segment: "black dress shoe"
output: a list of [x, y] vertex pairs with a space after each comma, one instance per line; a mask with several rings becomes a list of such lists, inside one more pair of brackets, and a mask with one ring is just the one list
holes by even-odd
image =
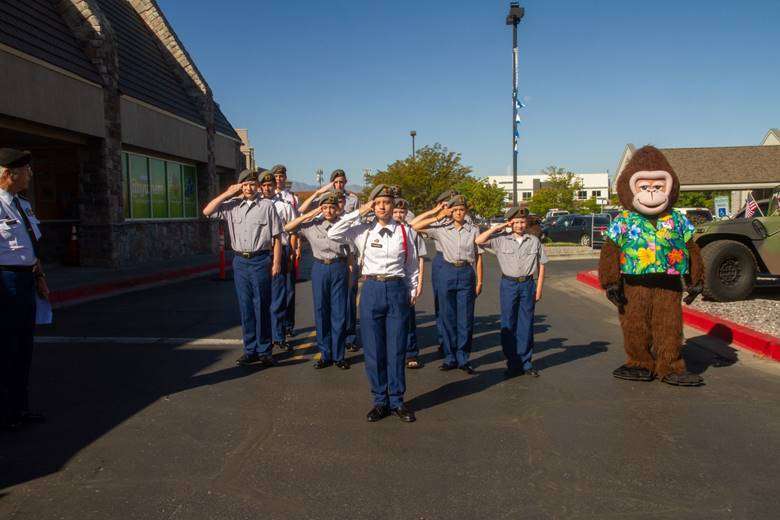
[[473, 367], [470, 363], [465, 363], [465, 364], [457, 368], [471, 375], [477, 374]]
[[358, 346], [356, 344], [352, 343], [348, 343], [346, 346], [346, 350], [350, 352], [357, 352], [360, 350]]
[[532, 377], [539, 377], [540, 375], [539, 371], [533, 368], [527, 370], [526, 371], [525, 369], [524, 374]]
[[258, 354], [246, 354], [246, 353], [236, 360], [236, 364], [240, 366], [247, 366], [260, 360]]
[[336, 362], [335, 365], [339, 368], [343, 370], [346, 370], [350, 368], [350, 366], [349, 362], [345, 360], [341, 360]]
[[19, 418], [21, 422], [30, 424], [35, 423], [44, 423], [46, 419], [42, 413], [38, 413], [29, 411], [26, 411], [21, 413]]
[[377, 405], [368, 412], [367, 417], [368, 422], [376, 422], [388, 416], [389, 415], [389, 411], [387, 407], [381, 405]]
[[504, 372], [504, 377], [507, 378], [511, 378], [516, 377], [522, 375], [524, 373], [522, 369], [513, 367], [514, 368], [507, 368]]
[[444, 371], [449, 371], [458, 368], [458, 367], [456, 363], [443, 363], [443, 364], [439, 366], [439, 370]]
[[313, 364], [314, 369], [322, 369], [330, 366], [334, 363], [331, 361], [327, 361], [320, 359]]
[[284, 332], [285, 336], [293, 336], [295, 335], [294, 330], [293, 328], [286, 328]]
[[289, 343], [285, 341], [280, 341], [282, 342], [275, 342], [272, 344], [272, 348], [274, 347], [278, 348], [283, 351], [288, 352], [292, 352], [293, 348]]
[[267, 355], [263, 356], [258, 356], [258, 362], [261, 366], [266, 368], [276, 366], [277, 363], [271, 355]]
[[404, 405], [398, 407], [391, 410], [391, 412], [405, 422], [414, 422], [416, 419], [415, 414]]

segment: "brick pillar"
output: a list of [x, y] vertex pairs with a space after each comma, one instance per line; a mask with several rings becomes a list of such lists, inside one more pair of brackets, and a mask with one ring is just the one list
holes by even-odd
[[116, 244], [117, 236], [117, 226], [124, 221], [124, 202], [122, 188], [121, 151], [122, 130], [120, 105], [121, 100], [118, 84], [118, 61], [114, 33], [95, 0], [59, 0], [58, 5], [60, 13], [100, 75], [104, 96], [105, 138], [93, 141], [81, 154], [81, 171], [79, 177], [80, 196], [79, 209], [81, 225], [80, 234], [80, 260], [82, 265], [117, 266], [120, 261]]

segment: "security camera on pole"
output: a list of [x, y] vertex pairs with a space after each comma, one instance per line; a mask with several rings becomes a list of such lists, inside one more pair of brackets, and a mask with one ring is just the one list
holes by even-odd
[[513, 175], [512, 202], [513, 206], [517, 206], [517, 158], [519, 133], [518, 129], [519, 117], [518, 112], [523, 106], [518, 97], [518, 55], [517, 32], [517, 27], [524, 14], [524, 8], [519, 6], [519, 2], [511, 2], [509, 13], [506, 18], [506, 25], [512, 25], [513, 29], [513, 107]]

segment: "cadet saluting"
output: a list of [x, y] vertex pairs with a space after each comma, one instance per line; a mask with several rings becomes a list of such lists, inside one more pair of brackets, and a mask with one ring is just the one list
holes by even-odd
[[[282, 268], [286, 284], [285, 291], [286, 306], [285, 309], [285, 334], [291, 336], [294, 334], [295, 315], [295, 295], [296, 273], [294, 267], [294, 263], [296, 259], [300, 259], [300, 246], [294, 238], [286, 247], [283, 243]], [[291, 191], [287, 189], [287, 170], [285, 165], [278, 164], [273, 166], [271, 170], [275, 183], [275, 198], [285, 201], [291, 205], [293, 214], [293, 218], [299, 216], [298, 203], [298, 197]]]
[[233, 263], [235, 286], [239, 304], [243, 332], [244, 354], [236, 361], [241, 366], [259, 361], [263, 366], [274, 366], [271, 343], [271, 319], [269, 310], [271, 303], [271, 278], [281, 273], [281, 243], [279, 237], [282, 231], [282, 225], [271, 201], [258, 196], [257, 173], [244, 170], [239, 174], [238, 183], [233, 185], [206, 205], [202, 213], [207, 217], [223, 219], [226, 223], [234, 252]]
[[[476, 240], [476, 244], [488, 246], [498, 259], [502, 274], [500, 287], [501, 331], [502, 348], [507, 360], [507, 376], [527, 374], [538, 377], [538, 371], [532, 366], [533, 341], [533, 320], [535, 303], [541, 299], [545, 268], [547, 258], [543, 246], [537, 237], [526, 232], [528, 214], [526, 208], [512, 207], [505, 214], [506, 222], [498, 224], [479, 235]], [[533, 273], [538, 269], [538, 281], [534, 284]], [[505, 227], [511, 227], [511, 232], [505, 232]]]
[[349, 369], [349, 364], [345, 359], [345, 316], [347, 304], [347, 261], [346, 246], [328, 237], [327, 232], [339, 218], [339, 193], [331, 192], [320, 197], [319, 207], [293, 220], [285, 226], [285, 231], [292, 233], [299, 233], [307, 239], [311, 247], [314, 258], [311, 275], [318, 349], [321, 355], [314, 365], [314, 369], [322, 369], [335, 363], [340, 369]]
[[[381, 184], [372, 189], [368, 202], [356, 210], [345, 215], [328, 230], [329, 237], [343, 243], [352, 242], [358, 250], [363, 282], [360, 306], [361, 334], [365, 356], [365, 366], [371, 389], [374, 405], [367, 415], [368, 422], [378, 421], [392, 412], [405, 422], [415, 421], [414, 413], [404, 405], [405, 381], [405, 357], [410, 306], [414, 304], [418, 281], [418, 268], [416, 250], [410, 243], [407, 227], [393, 220], [392, 215], [396, 193], [388, 186]], [[362, 224], [359, 219], [372, 211], [376, 219]]]
[[36, 218], [29, 203], [17, 194], [27, 189], [32, 175], [30, 153], [2, 147], [0, 154], [0, 324], [3, 360], [0, 364], [0, 429], [17, 430], [25, 423], [43, 421], [43, 415], [29, 412], [28, 399], [29, 375], [33, 349], [33, 336], [36, 317], [36, 292], [41, 298], [48, 299], [49, 292], [37, 253], [38, 245], [41, 235]]
[[[416, 231], [425, 233], [435, 241], [437, 250], [442, 252], [443, 260], [440, 272], [436, 275], [438, 286], [436, 290], [440, 313], [438, 325], [442, 333], [445, 359], [440, 369], [446, 371], [458, 368], [470, 374], [476, 373], [468, 360], [472, 344], [475, 298], [480, 294], [482, 286], [482, 251], [473, 243], [478, 234], [478, 228], [466, 221], [467, 210], [465, 197], [457, 194], [440, 210], [433, 209], [423, 214], [431, 216], [416, 219], [413, 226]], [[453, 220], [448, 224], [435, 227], [429, 226], [449, 216]]]

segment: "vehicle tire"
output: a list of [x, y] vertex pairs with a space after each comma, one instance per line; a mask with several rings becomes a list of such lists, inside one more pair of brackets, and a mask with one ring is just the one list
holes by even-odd
[[742, 243], [731, 240], [718, 240], [707, 245], [701, 250], [704, 264], [704, 281], [703, 294], [706, 299], [718, 301], [732, 301], [743, 300], [752, 292], [755, 282], [757, 268], [755, 259], [750, 249]]
[[587, 246], [587, 247], [591, 246], [591, 236], [587, 234], [583, 234], [580, 238], [579, 242], [581, 246]]

